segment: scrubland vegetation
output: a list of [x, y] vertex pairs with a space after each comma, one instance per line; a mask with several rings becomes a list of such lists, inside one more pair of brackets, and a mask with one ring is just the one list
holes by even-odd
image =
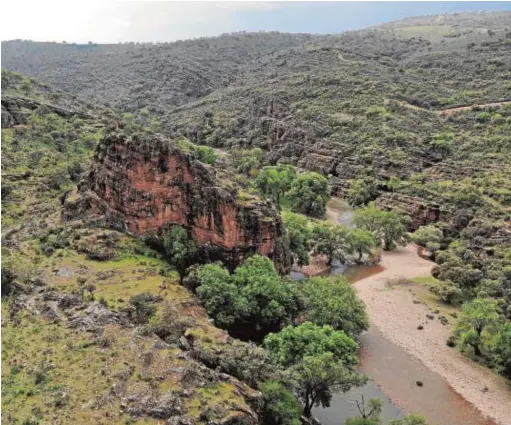
[[[270, 202], [280, 209], [294, 264], [306, 266], [312, 256], [322, 256], [327, 263], [374, 263], [381, 250], [392, 250], [414, 240], [436, 264], [430, 290], [445, 303], [461, 307], [449, 345], [511, 379], [511, 177], [510, 34], [508, 14], [468, 14], [434, 23], [429, 16], [386, 25], [379, 28], [328, 36], [271, 33], [226, 35], [217, 38], [151, 45], [67, 45], [15, 41], [2, 44], [4, 64], [70, 93], [60, 91], [16, 73], [2, 69], [2, 351], [2, 410], [6, 424], [147, 423], [217, 423], [225, 420], [250, 424], [296, 425], [317, 406], [328, 406], [333, 394], [362, 384], [368, 379], [358, 371], [358, 336], [370, 325], [363, 305], [344, 277], [317, 277], [298, 282], [279, 275], [270, 259], [255, 254], [231, 272], [221, 263], [188, 266], [198, 247], [183, 226], [173, 225], [139, 239], [78, 220], [71, 224], [61, 221], [61, 200], [73, 196], [103, 135], [113, 130], [130, 134], [163, 132], [174, 138], [175, 145], [197, 158], [217, 173], [234, 173], [238, 202]], [[355, 208], [353, 226], [349, 228], [323, 220], [330, 196], [342, 196]], [[382, 424], [380, 402], [361, 400], [360, 417], [347, 420], [348, 425]], [[393, 421], [390, 425], [423, 425], [425, 420], [412, 415]], [[14, 108], [13, 123], [3, 119], [8, 106]]]

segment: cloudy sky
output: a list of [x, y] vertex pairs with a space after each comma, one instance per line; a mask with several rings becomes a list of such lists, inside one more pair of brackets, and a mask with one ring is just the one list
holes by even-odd
[[294, 32], [329, 33], [361, 28], [410, 16], [468, 11], [495, 10], [511, 10], [511, 2], [263, 2], [186, 2], [71, 0], [64, 1], [48, 0], [29, 1], [19, 0], [3, 0], [1, 11], [0, 39], [5, 40], [21, 38], [42, 41], [52, 41], [114, 43], [125, 41], [170, 41], [240, 31], [276, 30]]

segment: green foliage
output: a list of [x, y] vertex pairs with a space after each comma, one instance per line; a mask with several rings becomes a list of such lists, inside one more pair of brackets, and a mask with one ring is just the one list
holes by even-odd
[[334, 355], [335, 359], [341, 362], [344, 366], [353, 367], [358, 363], [358, 346], [357, 342], [343, 331], [336, 331], [332, 326], [328, 325], [319, 326], [310, 322], [305, 322], [295, 327], [291, 326], [284, 327], [279, 333], [269, 334], [264, 341], [264, 345], [270, 352], [278, 364], [286, 368], [298, 363], [306, 356], [317, 356], [325, 352], [329, 352]]
[[261, 167], [262, 162], [264, 154], [260, 148], [254, 148], [249, 150], [236, 151], [233, 153], [233, 157], [237, 171], [244, 174], [249, 175], [253, 174], [257, 170]]
[[219, 264], [210, 264], [200, 267], [198, 274], [200, 285], [196, 290], [199, 298], [208, 312], [219, 326], [228, 327], [235, 325], [242, 326], [254, 333], [265, 333], [269, 330], [279, 329], [284, 324], [290, 321], [298, 312], [300, 305], [295, 289], [290, 283], [282, 280], [275, 270], [273, 263], [265, 256], [255, 255], [248, 259], [231, 274]]
[[347, 256], [350, 254], [351, 250], [348, 239], [349, 230], [343, 226], [321, 222], [313, 226], [312, 231], [312, 251], [313, 255], [325, 255], [328, 260], [328, 264], [331, 264], [333, 260], [337, 259], [343, 263], [347, 262]]
[[425, 247], [433, 254], [440, 249], [443, 238], [443, 234], [440, 229], [432, 225], [420, 226], [411, 236], [411, 239], [420, 246]]
[[369, 202], [374, 199], [373, 189], [362, 179], [355, 179], [349, 181], [349, 187], [347, 197], [349, 204], [356, 207], [367, 204]]
[[350, 253], [357, 253], [356, 263], [363, 263], [363, 255], [372, 255], [372, 249], [378, 245], [374, 236], [370, 231], [363, 229], [354, 228], [350, 229], [347, 235], [347, 243], [349, 247]]
[[284, 212], [282, 215], [283, 222], [290, 242], [290, 249], [295, 261], [299, 265], [307, 265], [309, 262], [309, 252], [311, 244], [311, 230], [309, 226], [308, 219], [302, 215], [289, 212]]
[[196, 290], [197, 296], [208, 313], [215, 321], [218, 326], [225, 327], [231, 326], [239, 317], [245, 317], [248, 313], [248, 306], [245, 299], [241, 295], [239, 289], [226, 268], [223, 267], [220, 263], [204, 265], [199, 269], [198, 274], [200, 285]]
[[291, 203], [293, 211], [316, 217], [320, 217], [324, 215], [326, 210], [326, 206], [331, 194], [331, 189], [327, 179], [318, 173], [311, 172], [301, 174], [294, 180], [287, 195]]
[[157, 307], [156, 309], [155, 303], [157, 299], [151, 292], [145, 292], [134, 296], [130, 298], [130, 306], [133, 308], [130, 310], [131, 320], [139, 324], [144, 324], [148, 322], [150, 318], [156, 314]]
[[497, 300], [489, 298], [477, 298], [464, 304], [462, 308], [462, 312], [456, 324], [455, 336], [458, 342], [458, 346], [462, 351], [471, 348], [476, 356], [486, 355], [492, 337], [497, 331], [498, 327], [502, 320]]
[[201, 161], [208, 164], [214, 164], [216, 161], [218, 157], [213, 148], [206, 146], [199, 146], [195, 149], [199, 157], [200, 161]]
[[354, 224], [358, 227], [373, 233], [376, 239], [382, 240], [384, 249], [389, 250], [395, 249], [399, 245], [406, 245], [409, 240], [407, 226], [410, 220], [407, 216], [402, 215], [392, 211], [384, 211], [374, 206], [374, 204], [371, 204], [366, 207], [355, 210]]
[[278, 206], [279, 204], [281, 196], [290, 189], [293, 182], [296, 177], [296, 170], [294, 166], [288, 165], [279, 165], [277, 166], [268, 166], [263, 168], [258, 175], [255, 181], [255, 185], [262, 194], [274, 200], [274, 201]]
[[174, 225], [169, 227], [165, 227], [162, 232], [163, 246], [167, 258], [170, 263], [175, 266], [182, 280], [183, 276], [184, 277], [186, 269], [197, 252], [197, 248], [194, 242], [188, 236], [186, 231], [182, 226]]
[[359, 386], [365, 384], [367, 378], [347, 367], [335, 358], [334, 354], [330, 352], [325, 352], [314, 356], [305, 356], [301, 362], [292, 367], [291, 371], [296, 378], [296, 386], [295, 390], [305, 406], [303, 412], [305, 416], [310, 416], [312, 408], [316, 406], [329, 407], [333, 393], [341, 392], [345, 392], [354, 386]]
[[341, 275], [337, 277], [316, 277], [308, 279], [305, 283], [299, 286], [299, 290], [303, 295], [305, 306], [305, 320], [312, 322], [318, 325], [331, 325], [334, 329], [343, 331], [354, 338], [363, 331], [368, 329], [369, 324], [368, 319], [363, 302], [358, 298], [354, 289]]
[[301, 415], [302, 407], [291, 391], [290, 391], [279, 382], [273, 381], [266, 381], [261, 385], [260, 389], [263, 395], [262, 420], [265, 425], [299, 425]]
[[507, 322], [500, 327], [496, 336], [493, 351], [494, 361], [504, 376], [511, 380], [511, 323]]
[[397, 419], [391, 420], [388, 425], [427, 425], [426, 420], [422, 417], [417, 415], [411, 414], [399, 419]]

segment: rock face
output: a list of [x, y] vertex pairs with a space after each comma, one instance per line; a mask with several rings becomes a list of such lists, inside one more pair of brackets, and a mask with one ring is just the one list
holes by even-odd
[[[11, 128], [17, 125], [27, 124], [27, 119], [31, 112], [43, 105], [36, 101], [17, 97], [3, 96], [1, 100], [1, 124], [2, 128]], [[51, 112], [63, 117], [70, 117], [78, 113], [77, 112], [51, 105], [45, 104], [44, 105], [50, 113]]]
[[157, 135], [134, 138], [113, 134], [108, 136], [98, 145], [90, 171], [79, 185], [78, 196], [68, 196], [64, 203], [63, 220], [83, 218], [139, 236], [153, 232], [158, 233], [165, 225], [182, 225], [199, 247], [198, 261], [212, 261], [221, 260], [231, 268], [237, 267], [246, 257], [256, 253], [270, 257], [280, 273], [289, 273], [291, 260], [280, 215], [272, 205], [255, 198], [249, 199], [246, 195], [242, 196], [228, 177], [201, 162], [192, 154], [179, 149], [169, 140]]
[[375, 205], [383, 209], [398, 209], [409, 215], [412, 221], [411, 226], [412, 230], [415, 230], [421, 226], [430, 224], [439, 221], [445, 213], [441, 211], [439, 205], [421, 203], [417, 200], [409, 196], [402, 194], [385, 192], [376, 199]]

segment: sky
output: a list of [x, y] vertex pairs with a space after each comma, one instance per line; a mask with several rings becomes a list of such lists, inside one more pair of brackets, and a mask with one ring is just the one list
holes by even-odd
[[321, 33], [333, 33], [362, 28], [412, 16], [473, 11], [488, 11], [511, 10], [511, 2], [304, 2], [272, 2], [266, 1], [254, 2], [161, 2], [157, 1], [61, 0], [3, 0], [1, 8], [0, 40], [27, 39], [38, 41], [115, 43], [128, 41], [145, 42], [170, 41], [216, 35], [239, 31], [271, 31]]

